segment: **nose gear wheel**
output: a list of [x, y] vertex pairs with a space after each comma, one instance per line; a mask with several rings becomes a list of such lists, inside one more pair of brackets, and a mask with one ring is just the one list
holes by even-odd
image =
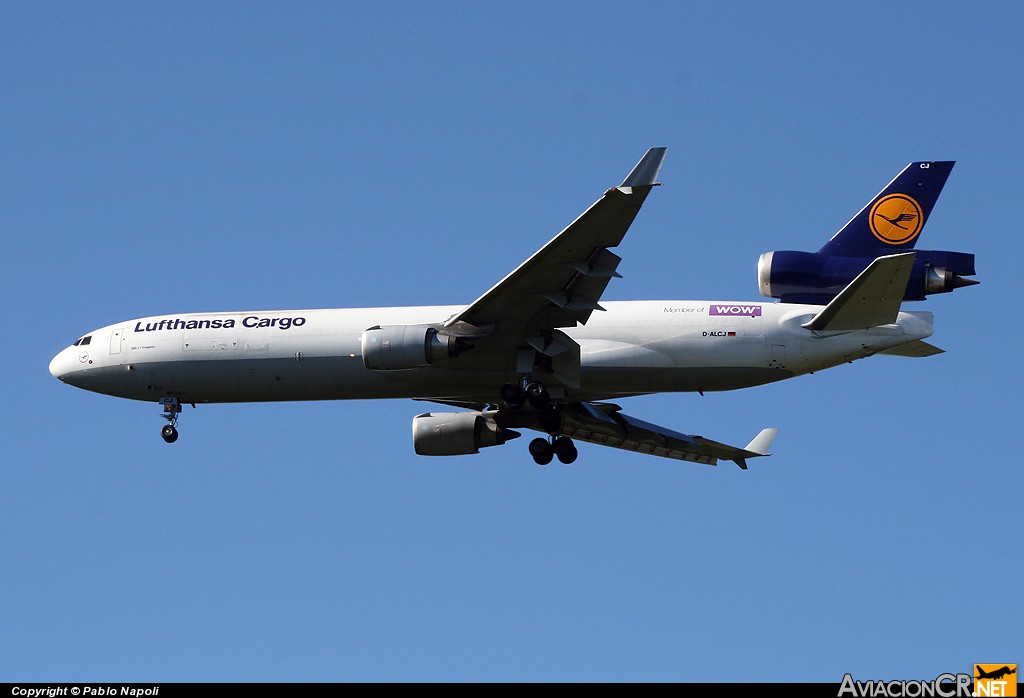
[[160, 429], [161, 436], [166, 443], [174, 443], [178, 438], [178, 432], [176, 428], [176, 424], [181, 412], [181, 405], [178, 399], [173, 397], [164, 397], [159, 401], [163, 408], [163, 412], [161, 416], [169, 422]]

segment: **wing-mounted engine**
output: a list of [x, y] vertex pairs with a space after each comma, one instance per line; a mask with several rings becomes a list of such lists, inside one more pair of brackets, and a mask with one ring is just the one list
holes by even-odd
[[361, 338], [361, 351], [364, 364], [369, 370], [395, 370], [416, 368], [426, 366], [440, 360], [454, 357], [472, 347], [466, 340], [432, 326], [424, 325], [394, 325], [390, 326], [376, 326], [363, 331]]
[[494, 420], [495, 412], [475, 412], [439, 413], [425, 413], [414, 418], [412, 424], [414, 447], [416, 454], [438, 456], [476, 454], [482, 448], [504, 444], [508, 441], [519, 437], [521, 433], [499, 427]]
[[[875, 257], [852, 257], [796, 251], [775, 251], [762, 254], [758, 263], [758, 285], [762, 295], [779, 299], [785, 303], [827, 304], [844, 288], [874, 261]], [[916, 257], [904, 295], [906, 301], [924, 300], [927, 295], [950, 292], [958, 288], [979, 283], [976, 279], [966, 278], [975, 275], [974, 254], [943, 251], [917, 250]]]

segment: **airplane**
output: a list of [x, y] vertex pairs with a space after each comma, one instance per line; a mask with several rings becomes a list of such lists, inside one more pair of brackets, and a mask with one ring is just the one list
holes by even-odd
[[988, 672], [981, 669], [979, 665], [975, 665], [977, 673], [975, 677], [977, 679], [990, 679], [997, 680], [1009, 675], [1016, 673], [1016, 667], [1011, 668], [1010, 666], [1005, 665], [998, 669]]
[[758, 261], [758, 285], [770, 302], [702, 301], [601, 301], [621, 259], [615, 252], [657, 181], [668, 148], [650, 148], [619, 186], [612, 188], [544, 246], [469, 305], [180, 313], [127, 320], [89, 332], [53, 357], [48, 370], [64, 383], [90, 391], [162, 405], [162, 439], [173, 444], [183, 404], [275, 401], [412, 398], [461, 410], [419, 413], [412, 422], [414, 452], [430, 456], [473, 454], [519, 437], [521, 428], [541, 433], [527, 447], [537, 465], [575, 462], [578, 441], [712, 466], [725, 459], [746, 470], [748, 459], [765, 456], [778, 430], [766, 427], [742, 448], [676, 431], [625, 414], [613, 400], [653, 393], [727, 391], [756, 386], [810, 373], [877, 354], [923, 358], [943, 351], [923, 341], [933, 333], [933, 314], [901, 311], [901, 303], [975, 284], [974, 254], [913, 249], [954, 162], [912, 162], [817, 252], [768, 251]]

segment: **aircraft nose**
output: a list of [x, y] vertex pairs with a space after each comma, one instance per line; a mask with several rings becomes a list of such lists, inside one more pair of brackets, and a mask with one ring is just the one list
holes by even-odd
[[66, 375], [72, 370], [77, 362], [69, 349], [65, 349], [53, 357], [49, 365], [49, 371], [56, 379], [65, 380]]
[[62, 373], [61, 362], [61, 352], [50, 361], [49, 366], [49, 372], [56, 378], [60, 379]]

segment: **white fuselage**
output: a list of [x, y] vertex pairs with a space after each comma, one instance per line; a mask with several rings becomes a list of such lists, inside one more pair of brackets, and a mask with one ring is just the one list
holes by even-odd
[[[514, 364], [478, 367], [472, 350], [419, 369], [376, 371], [364, 367], [360, 341], [364, 331], [377, 325], [440, 324], [461, 310], [460, 306], [411, 307], [208, 313], [155, 316], [110, 325], [88, 334], [88, 343], [65, 348], [52, 360], [49, 371], [66, 383], [101, 393], [152, 402], [171, 395], [186, 403], [389, 398], [444, 398], [498, 402], [499, 386], [519, 379]], [[901, 312], [895, 324], [855, 331], [814, 333], [802, 327], [822, 306], [751, 302], [677, 301], [605, 302], [606, 312], [595, 312], [586, 325], [564, 331], [581, 346], [580, 387], [556, 388], [553, 397], [592, 400], [659, 392], [732, 390], [767, 383], [826, 368], [931, 336], [931, 312]]]

